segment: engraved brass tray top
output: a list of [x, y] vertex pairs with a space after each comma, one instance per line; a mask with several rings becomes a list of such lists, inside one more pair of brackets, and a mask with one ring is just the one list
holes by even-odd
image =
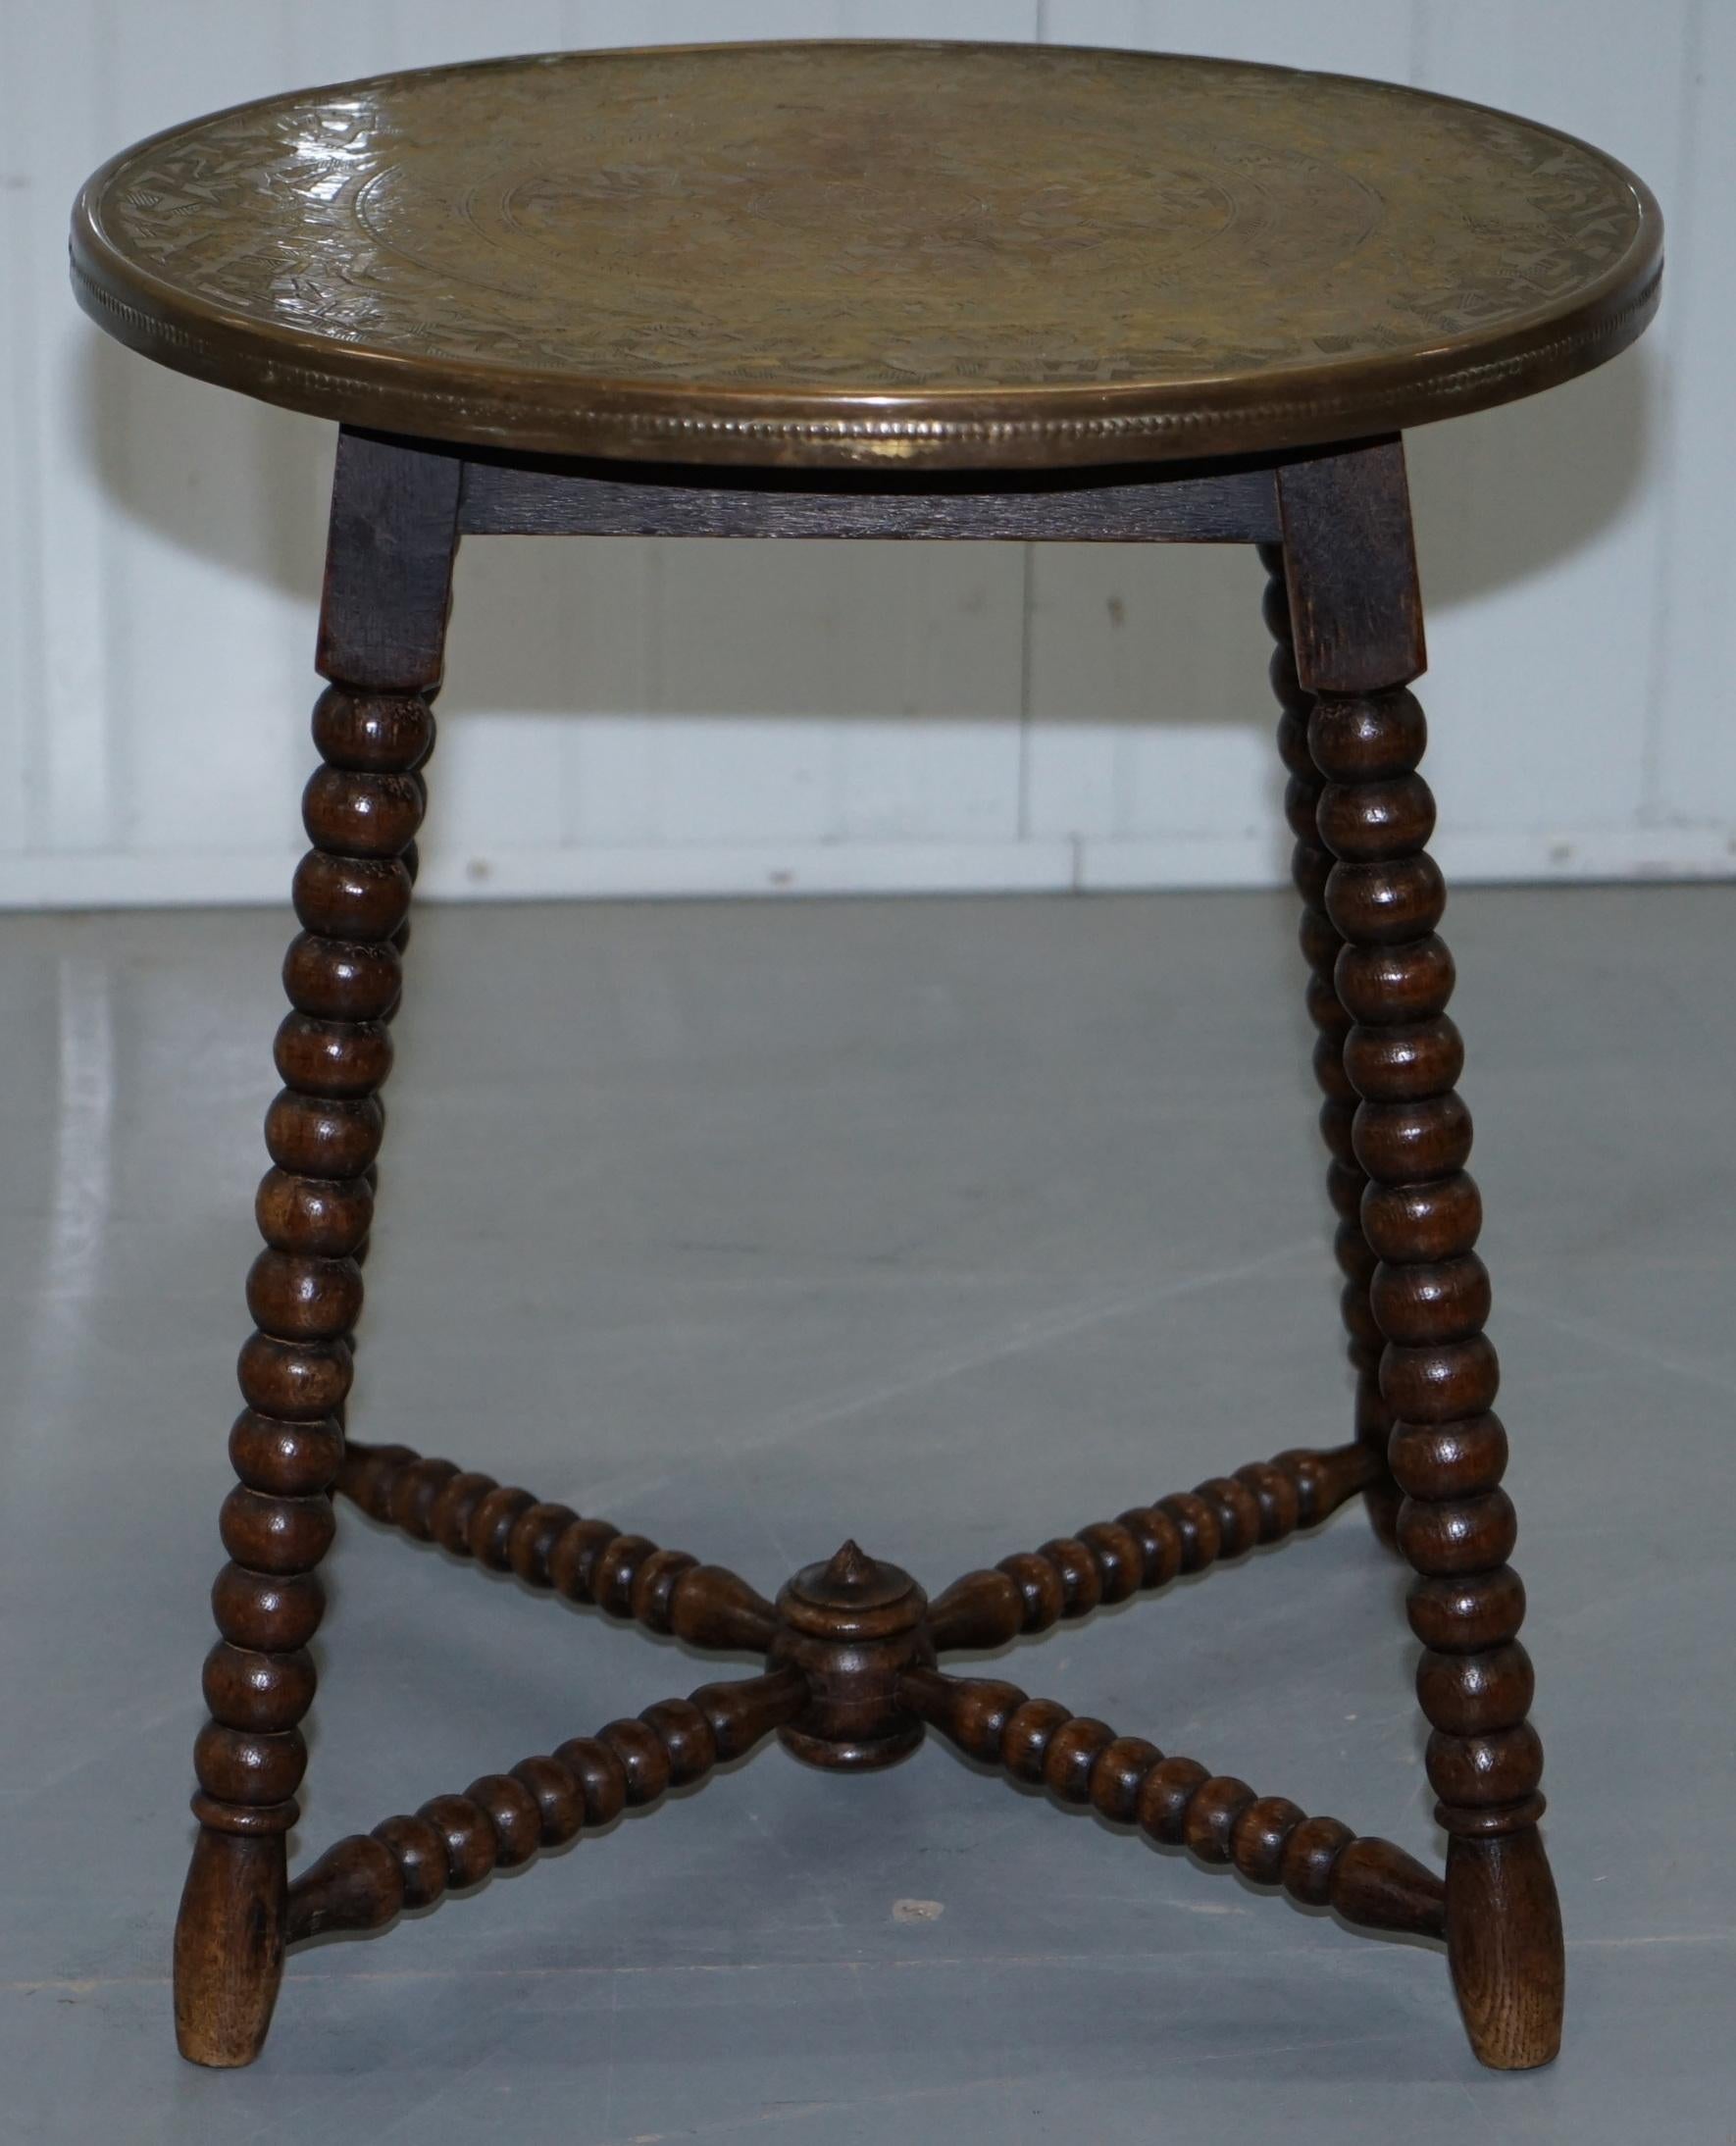
[[78, 299], [106, 331], [166, 365], [292, 408], [378, 430], [532, 451], [732, 464], [1041, 467], [1272, 450], [1382, 433], [1512, 399], [1593, 368], [1636, 338], [1657, 306], [1662, 221], [1649, 189], [1621, 165], [1569, 135], [1478, 106], [1357, 78], [1134, 52], [984, 43], [793, 42], [556, 54], [392, 75], [248, 103], [152, 137], [97, 172], [76, 204], [71, 244]]

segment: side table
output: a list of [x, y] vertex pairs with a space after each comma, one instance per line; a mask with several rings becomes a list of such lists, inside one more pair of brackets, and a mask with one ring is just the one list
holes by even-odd
[[[1561, 1920], [1538, 1824], [1544, 1804], [1493, 1351], [1448, 949], [1415, 681], [1425, 665], [1401, 433], [1545, 388], [1608, 359], [1641, 333], [1658, 301], [1661, 222], [1643, 183], [1585, 143], [1485, 108], [1352, 78], [1130, 52], [854, 41], [558, 54], [391, 76], [247, 104], [153, 137], [96, 173], [75, 208], [72, 268], [79, 302], [111, 335], [173, 368], [341, 425], [316, 666], [323, 677], [281, 1027], [240, 1384], [196, 1767], [198, 1831], [176, 1936], [176, 2018], [182, 2053], [205, 2066], [248, 2064], [264, 2044], [287, 1946], [327, 1930], [372, 1930], [708, 1772], [770, 1735], [818, 1767], [889, 1765], [936, 1729], [975, 1760], [1367, 1929], [1442, 1937], [1473, 2051], [1490, 2067], [1532, 2068], [1557, 2054], [1564, 1994]], [[1279, 1454], [967, 1573], [936, 1596], [848, 1542], [766, 1599], [735, 1574], [449, 1461], [346, 1439], [344, 1419], [454, 554], [461, 536], [516, 534], [1244, 542], [1260, 547], [1277, 696], [1355, 1408], [1347, 1444]], [[1381, 1840], [996, 1679], [938, 1667], [1312, 1527], [1359, 1492], [1377, 1531], [1405, 1558], [1445, 1875]], [[762, 1655], [764, 1672], [663, 1701], [344, 1840], [288, 1878], [334, 1490], [408, 1535], [701, 1649]]]

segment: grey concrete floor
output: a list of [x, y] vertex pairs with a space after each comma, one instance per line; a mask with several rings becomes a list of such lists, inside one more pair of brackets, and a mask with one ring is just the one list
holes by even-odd
[[[933, 1743], [901, 1769], [855, 1780], [814, 1775], [774, 1748], [695, 1792], [383, 1934], [293, 1954], [267, 2055], [245, 2074], [201, 2074], [173, 2055], [165, 1961], [190, 1825], [185, 1803], [220, 1498], [284, 920], [265, 913], [13, 918], [0, 925], [5, 1533], [0, 2136], [9, 2141], [655, 2140], [763, 2132], [782, 2141], [1142, 2140], [1728, 2140], [1735, 2116], [1730, 1505], [1736, 889], [1468, 894], [1452, 909], [1521, 1537], [1571, 1973], [1566, 2051], [1548, 2073], [1488, 2076], [1465, 2050], [1438, 1947], [1371, 1940], [977, 1773]], [[767, 1592], [848, 1531], [937, 1588], [962, 1569], [1288, 1445], [1340, 1440], [1348, 1415], [1290, 903], [1274, 895], [432, 911], [413, 947], [353, 1420], [359, 1434], [446, 1454], [741, 1569]], [[998, 1673], [1436, 1859], [1397, 1571], [1353, 1508], [1318, 1534], [1018, 1649]], [[407, 1546], [344, 1510], [297, 1854], [719, 1672], [703, 1660]]]

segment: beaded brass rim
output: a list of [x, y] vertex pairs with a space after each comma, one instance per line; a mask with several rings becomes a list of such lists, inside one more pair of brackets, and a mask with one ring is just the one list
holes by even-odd
[[139, 143], [92, 176], [74, 210], [72, 266], [79, 303], [118, 339], [174, 368], [298, 410], [383, 431], [530, 451], [724, 464], [1039, 467], [1269, 451], [1402, 428], [1512, 399], [1595, 368], [1639, 336], [1657, 305], [1663, 240], [1657, 202], [1633, 173], [1574, 137], [1487, 108], [1353, 77], [1087, 48], [861, 41], [647, 48], [491, 62], [381, 77], [231, 108]]

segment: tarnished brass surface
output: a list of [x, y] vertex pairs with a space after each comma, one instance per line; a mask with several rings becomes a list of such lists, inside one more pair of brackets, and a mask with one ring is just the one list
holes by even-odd
[[1032, 467], [1266, 450], [1392, 430], [1520, 396], [1599, 364], [1639, 334], [1656, 303], [1662, 235], [1657, 204], [1633, 174], [1569, 136], [1481, 108], [1360, 79], [1166, 56], [1040, 46], [814, 42], [553, 55], [392, 76], [248, 104], [156, 136], [95, 174], [74, 212], [74, 271], [80, 301], [109, 332], [164, 363], [276, 402], [385, 431], [547, 451], [705, 462]]

